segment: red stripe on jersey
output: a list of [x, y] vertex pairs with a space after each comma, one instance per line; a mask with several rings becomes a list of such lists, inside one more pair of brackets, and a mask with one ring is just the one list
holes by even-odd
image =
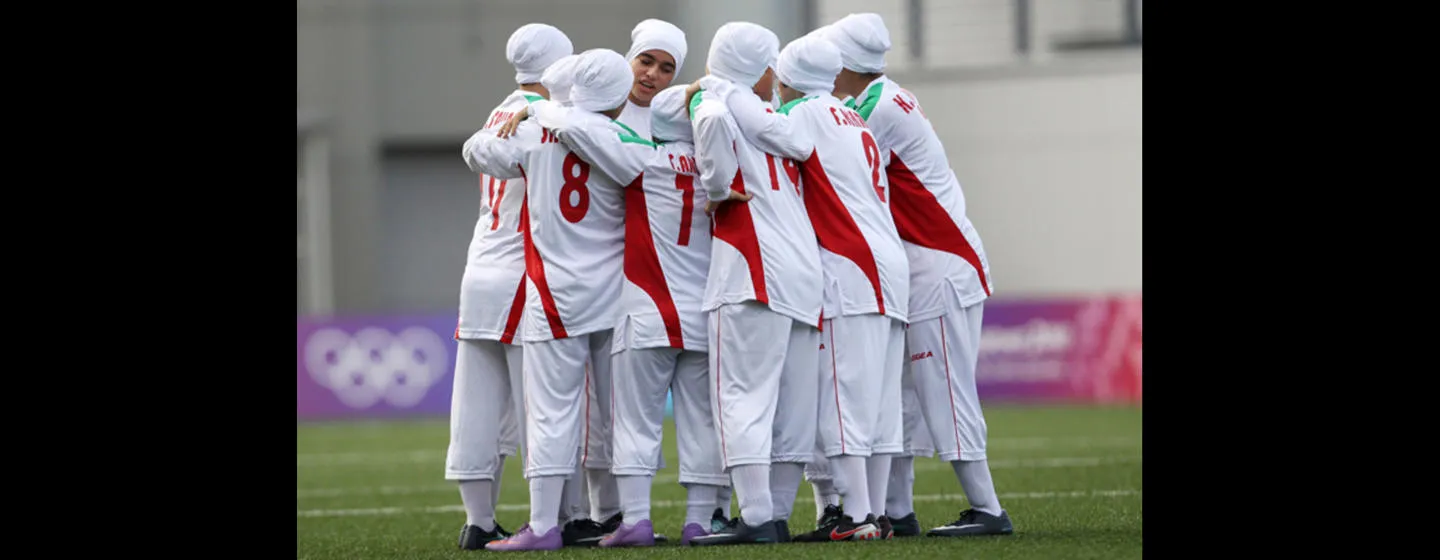
[[803, 195], [807, 212], [816, 232], [820, 247], [854, 262], [871, 282], [880, 314], [886, 313], [883, 294], [873, 253], [853, 217], [839, 198], [820, 161], [817, 152], [813, 151], [810, 157], [801, 164], [802, 182], [805, 186]]
[[722, 466], [728, 466], [728, 453], [726, 445], [723, 417], [723, 393], [721, 385], [722, 375], [721, 361], [722, 319], [717, 315], [715, 319], [715, 344], [713, 350], [715, 354], [715, 395], [716, 409], [715, 413], [717, 418], [716, 427], [721, 441], [722, 461]]
[[672, 348], [685, 349], [678, 313], [659, 261], [648, 218], [646, 196], [641, 184], [644, 174], [633, 181], [626, 190], [625, 245], [624, 270], [625, 277], [648, 294], [659, 311]]
[[519, 280], [515, 295], [512, 301], [512, 305], [500, 340], [501, 343], [508, 344], [512, 343], [522, 315], [525, 301], [525, 292], [526, 278], [523, 274]]
[[490, 182], [492, 213], [492, 222], [491, 231], [497, 230], [499, 225], [499, 210], [500, 204], [503, 200], [504, 193], [507, 181], [498, 181], [499, 190], [497, 196], [495, 190], [497, 181], [493, 178], [490, 178]]
[[[737, 249], [745, 259], [749, 269], [756, 300], [768, 305], [768, 298], [765, 285], [764, 274], [759, 245], [753, 219], [748, 202], [732, 202], [722, 203], [713, 215], [713, 237], [726, 242]], [[741, 171], [737, 170], [731, 189], [741, 193], [745, 192]]]
[[892, 151], [892, 161], [887, 170], [890, 186], [892, 214], [901, 240], [930, 249], [951, 253], [958, 256], [974, 267], [985, 292], [989, 297], [990, 291], [984, 270], [977, 253], [965, 237], [958, 226], [930, 191], [923, 185], [912, 171]]
[[[521, 226], [523, 233], [524, 251], [527, 275], [536, 285], [543, 309], [552, 331], [553, 337], [557, 339], [564, 338], [568, 336], [559, 315], [557, 307], [546, 280], [544, 264], [533, 241], [528, 213], [528, 188], [526, 195], [522, 198], [521, 219]], [[528, 183], [528, 177], [524, 177], [524, 171], [521, 167], [522, 176]]]

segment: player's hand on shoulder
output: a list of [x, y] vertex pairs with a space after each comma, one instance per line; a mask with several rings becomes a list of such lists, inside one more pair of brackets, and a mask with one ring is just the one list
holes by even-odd
[[714, 76], [706, 75], [695, 82], [705, 91], [712, 92], [717, 100], [724, 101], [733, 93], [740, 90], [731, 82]]
[[692, 104], [694, 96], [702, 90], [701, 81], [705, 78], [703, 78], [688, 85], [685, 91], [685, 98], [684, 105], [687, 115], [688, 116], [693, 117]]
[[503, 139], [513, 135], [520, 125], [529, 115], [529, 105], [512, 115], [509, 120], [502, 124], [500, 128], [496, 130], [496, 136]]

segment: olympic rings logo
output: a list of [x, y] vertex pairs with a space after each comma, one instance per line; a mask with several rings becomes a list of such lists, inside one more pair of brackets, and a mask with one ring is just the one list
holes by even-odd
[[445, 376], [448, 363], [448, 351], [440, 336], [424, 327], [408, 327], [396, 335], [383, 328], [370, 327], [359, 330], [353, 336], [338, 328], [321, 328], [308, 337], [303, 349], [306, 368], [314, 381], [330, 390], [347, 406], [358, 409], [368, 408], [382, 401], [396, 408], [411, 408], [420, 402], [433, 384]]

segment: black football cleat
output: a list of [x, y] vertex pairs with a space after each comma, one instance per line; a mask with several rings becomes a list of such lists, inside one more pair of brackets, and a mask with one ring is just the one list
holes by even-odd
[[623, 513], [617, 513], [600, 523], [601, 531], [605, 534], [609, 534], [618, 530], [623, 522]]
[[927, 532], [927, 536], [948, 537], [994, 535], [1008, 535], [1013, 533], [1013, 526], [1007, 512], [1002, 511], [1001, 516], [995, 516], [975, 509], [968, 509], [963, 511], [957, 520], [949, 524], [932, 529]]
[[731, 519], [726, 516], [726, 512], [721, 508], [717, 507], [714, 511], [710, 523], [710, 532], [715, 533], [724, 530], [726, 526], [730, 524]]
[[791, 542], [791, 537], [788, 526], [788, 520], [775, 520], [777, 535], [780, 543], [786, 543]]
[[565, 547], [589, 547], [598, 546], [599, 542], [605, 535], [601, 524], [589, 519], [575, 519], [565, 524], [562, 529], [562, 542]]
[[875, 519], [876, 525], [880, 532], [877, 538], [882, 540], [894, 538], [894, 529], [891, 521], [886, 515], [882, 515]]
[[829, 536], [831, 541], [847, 541], [874, 540], [880, 538], [880, 531], [876, 524], [876, 520], [874, 514], [869, 514], [865, 519], [859, 522], [853, 521], [849, 515], [843, 515], [837, 525], [831, 529]]
[[777, 529], [777, 522], [772, 520], [753, 527], [743, 522], [742, 518], [738, 517], [719, 532], [691, 539], [690, 546], [710, 546], [752, 544], [774, 544], [780, 542]]
[[843, 506], [827, 505], [823, 511], [821, 517], [817, 522], [817, 527], [814, 531], [793, 536], [792, 542], [831, 542], [830, 534], [833, 529], [838, 526], [841, 518], [846, 516], [843, 511]]
[[463, 550], [479, 550], [484, 549], [486, 544], [493, 541], [500, 540], [509, 537], [497, 523], [495, 530], [489, 531], [485, 531], [478, 526], [474, 525], [464, 525], [460, 534], [458, 544], [459, 548]]
[[917, 518], [916, 514], [913, 512], [906, 516], [889, 520], [893, 528], [893, 537], [910, 537], [922, 535], [922, 530]]

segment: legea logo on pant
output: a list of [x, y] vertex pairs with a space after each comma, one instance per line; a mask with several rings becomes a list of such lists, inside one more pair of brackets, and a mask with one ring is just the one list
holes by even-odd
[[313, 331], [304, 344], [305, 367], [316, 382], [332, 391], [346, 406], [357, 409], [368, 408], [381, 401], [398, 408], [411, 407], [420, 402], [434, 382], [442, 378], [448, 359], [447, 351], [441, 337], [431, 330], [423, 327], [409, 327], [396, 334], [379, 327], [362, 328], [352, 335], [333, 326]]

